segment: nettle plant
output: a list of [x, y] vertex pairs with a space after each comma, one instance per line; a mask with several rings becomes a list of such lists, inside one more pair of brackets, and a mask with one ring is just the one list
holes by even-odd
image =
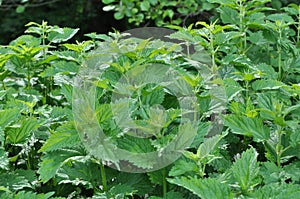
[[[157, 39], [140, 39], [126, 38], [124, 34], [116, 32], [105, 35], [93, 33], [85, 35], [91, 39], [81, 42], [69, 42], [79, 29], [63, 28], [48, 25], [45, 21], [41, 24], [29, 23], [25, 34], [13, 41], [9, 45], [0, 47], [0, 78], [1, 82], [0, 99], [0, 194], [1, 198], [152, 198], [262, 198], [298, 198], [300, 194], [299, 182], [300, 170], [299, 152], [300, 142], [300, 68], [299, 44], [300, 26], [300, 7], [294, 3], [278, 11], [265, 6], [269, 1], [265, 0], [248, 1], [237, 0], [209, 0], [210, 4], [218, 5], [219, 18], [212, 23], [199, 22], [186, 28], [175, 26], [169, 26], [177, 30], [169, 37], [181, 41], [176, 43], [161, 41]], [[156, 171], [144, 173], [126, 173], [106, 166], [106, 160], [113, 162], [111, 157], [99, 159], [90, 154], [81, 142], [90, 138], [78, 134], [72, 113], [73, 101], [74, 78], [80, 73], [80, 68], [86, 66], [86, 62], [100, 53], [108, 53], [110, 58], [102, 60], [104, 69], [99, 75], [89, 80], [96, 88], [97, 94], [95, 99], [96, 118], [106, 135], [116, 146], [134, 153], [143, 153], [162, 149], [176, 137], [181, 117], [178, 101], [175, 95], [162, 85], [147, 84], [134, 87], [124, 84], [118, 84], [120, 78], [136, 67], [149, 64], [160, 64], [172, 67], [181, 74], [182, 81], [190, 86], [197, 100], [197, 109], [200, 116], [196, 123], [197, 129], [194, 140], [189, 147], [181, 151], [182, 156], [172, 164]], [[148, 128], [151, 137], [142, 139], [124, 133], [117, 124], [111, 105], [113, 91], [125, 92], [128, 88], [132, 89], [129, 117]], [[226, 99], [213, 101], [224, 97], [217, 92], [210, 92], [215, 88], [224, 88]], [[216, 117], [224, 121], [224, 126], [216, 128], [214, 121]], [[133, 162], [133, 166], [145, 168], [152, 166], [141, 162]], [[225, 104], [225, 109], [216, 109], [212, 104], [217, 106], [221, 102]], [[168, 115], [163, 115], [157, 107], [164, 107]], [[92, 117], [87, 110], [86, 117]], [[182, 143], [187, 138], [182, 135]], [[160, 131], [152, 131], [159, 127]], [[183, 133], [188, 136], [190, 132]]]

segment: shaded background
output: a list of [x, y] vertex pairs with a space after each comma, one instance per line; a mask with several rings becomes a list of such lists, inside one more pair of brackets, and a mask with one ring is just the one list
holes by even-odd
[[[114, 11], [108, 12], [103, 11], [104, 5], [101, 0], [0, 0], [0, 45], [6, 45], [12, 40], [23, 34], [26, 29], [24, 25], [31, 21], [41, 24], [42, 20], [47, 21], [49, 25], [57, 25], [61, 27], [65, 27], [80, 28], [80, 32], [76, 34], [75, 39], [80, 40], [85, 40], [84, 34], [93, 32], [102, 33], [108, 33], [109, 31], [113, 31], [113, 28], [122, 32], [136, 27], [132, 24], [128, 23], [126, 17], [122, 20], [115, 20], [113, 15]], [[283, 6], [293, 3], [299, 4], [300, 0], [272, 0], [268, 5], [268, 6], [278, 10]], [[193, 23], [196, 21], [210, 21], [209, 18], [214, 15], [213, 11], [202, 12], [195, 16], [193, 18], [189, 23]], [[147, 26], [155, 26], [152, 22], [146, 22]], [[199, 2], [203, 2], [206, 0], [199, 0]]]
[[80, 32], [77, 34], [75, 39], [82, 40], [84, 34], [92, 32], [102, 33], [106, 33], [113, 30], [113, 28], [122, 31], [129, 29], [130, 27], [125, 20], [115, 20], [113, 16], [113, 12], [106, 12], [102, 10], [103, 4], [100, 0], [39, 0], [32, 0], [28, 2], [26, 8], [22, 13], [22, 7], [17, 5], [23, 5], [20, 0], [3, 0], [0, 9], [0, 44], [8, 44], [13, 39], [24, 33], [23, 32], [27, 29], [24, 25], [31, 21], [41, 24], [42, 20], [47, 21], [49, 25], [57, 25], [61, 27], [67, 27], [80, 28]]

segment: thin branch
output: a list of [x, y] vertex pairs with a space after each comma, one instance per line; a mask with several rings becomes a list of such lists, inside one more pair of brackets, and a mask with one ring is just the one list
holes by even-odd
[[13, 3], [4, 5], [2, 5], [4, 4], [0, 5], [0, 10], [10, 10], [8, 9], [19, 7], [17, 6], [22, 5], [26, 7], [37, 7], [44, 6], [50, 4], [52, 4], [56, 2], [60, 1], [62, 0], [54, 0], [37, 3], [27, 4], [23, 4], [25, 5], [17, 3], [13, 0]]

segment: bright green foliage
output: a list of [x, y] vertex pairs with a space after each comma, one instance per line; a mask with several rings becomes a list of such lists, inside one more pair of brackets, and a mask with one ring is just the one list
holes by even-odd
[[55, 194], [53, 193], [55, 192], [50, 192], [46, 194], [38, 194], [30, 192], [21, 191], [16, 194], [7, 193], [2, 196], [3, 199], [12, 199], [10, 198], [17, 199], [29, 198], [36, 199], [46, 199], [51, 198], [49, 197], [59, 199], [59, 197], [50, 197]]
[[268, 135], [270, 134], [268, 128], [264, 126], [263, 121], [257, 118], [251, 118], [244, 116], [238, 116], [232, 115], [226, 117], [226, 125], [230, 127], [234, 133], [253, 137], [255, 141], [262, 141], [267, 139], [271, 136]]
[[9, 163], [8, 154], [1, 146], [0, 151], [0, 163], [1, 161], [0, 165], [0, 169], [5, 170], [9, 170]]
[[30, 136], [31, 138], [32, 131], [36, 130], [39, 126], [38, 121], [34, 118], [28, 118], [30, 119], [26, 119], [22, 120], [20, 125], [15, 127], [16, 126], [9, 127], [6, 133], [7, 133], [7, 138], [6, 142], [9, 143], [17, 144], [26, 142], [26, 141]]
[[189, 190], [201, 198], [206, 199], [214, 198], [221, 199], [229, 199], [234, 198], [232, 193], [230, 191], [229, 186], [213, 178], [205, 179], [191, 178], [181, 177], [183, 178], [168, 179], [169, 182], [176, 184], [185, 188]]
[[[91, 40], [69, 42], [79, 29], [66, 28], [30, 22], [26, 33], [5, 46], [0, 47], [0, 198], [146, 198], [246, 198], [297, 198], [300, 193], [299, 185], [300, 181], [300, 96], [300, 59], [299, 42], [300, 34], [299, 5], [292, 4], [278, 11], [268, 6], [270, 1], [258, 0], [253, 1], [233, 0], [190, 1], [177, 8], [178, 2], [126, 1], [121, 5], [112, 0], [103, 2], [107, 4], [106, 9], [116, 10], [115, 18], [130, 17], [133, 23], [142, 23], [142, 19], [157, 19], [157, 24], [173, 22], [169, 27], [177, 30], [170, 37], [181, 41], [181, 45], [151, 39], [126, 39], [117, 31], [108, 35], [92, 33], [85, 35]], [[74, 89], [74, 79], [80, 68], [99, 63], [106, 63], [99, 66], [97, 76], [89, 82], [96, 87], [94, 91], [86, 90], [82, 95], [88, 99], [83, 109], [78, 111], [86, 116], [84, 124], [90, 125], [91, 118], [95, 118], [107, 138], [100, 151], [95, 140], [97, 133], [90, 137], [76, 131], [75, 117], [72, 113]], [[185, 146], [176, 153], [184, 155], [167, 167], [149, 173], [129, 173], [118, 171], [107, 166], [125, 163], [135, 168], [154, 168], [155, 161], [116, 154], [110, 149], [116, 146], [132, 153], [145, 153], [162, 150], [175, 140], [178, 146]], [[176, 26], [183, 15], [178, 17], [176, 13], [187, 14], [197, 12], [200, 6], [207, 10], [215, 9], [219, 13], [213, 22], [200, 21], [186, 28]], [[175, 81], [179, 91], [184, 94], [192, 92], [195, 97], [195, 109], [200, 117], [187, 124], [179, 126], [185, 115], [190, 113], [190, 105], [180, 104], [175, 93], [166, 87]], [[159, 79], [160, 83], [155, 82], [165, 70], [163, 66], [172, 67], [180, 76], [179, 80]], [[162, 67], [158, 70], [149, 68], [146, 74], [139, 76], [139, 67], [147, 67], [154, 63]], [[129, 73], [135, 86], [119, 79]], [[88, 153], [94, 148], [101, 160]], [[145, 134], [139, 137], [135, 135], [134, 127]], [[82, 145], [87, 142], [95, 145], [87, 150]], [[90, 93], [95, 94], [95, 102], [87, 98]], [[126, 122], [128, 118], [134, 119], [136, 123]], [[94, 114], [88, 109], [93, 103]], [[143, 79], [155, 83], [145, 83]], [[165, 9], [159, 11], [160, 5]]]
[[74, 146], [77, 146], [81, 144], [79, 138], [78, 134], [75, 128], [73, 123], [69, 122], [70, 123], [66, 123], [59, 127], [57, 129], [49, 138], [39, 151], [43, 152], [54, 151], [63, 148], [70, 148]]
[[114, 15], [115, 19], [119, 20], [127, 17], [129, 22], [138, 25], [148, 22], [154, 21], [156, 25], [160, 26], [164, 24], [186, 24], [189, 20], [193, 20], [193, 17], [197, 17], [204, 11], [211, 11], [214, 7], [211, 3], [201, 0], [195, 1], [197, 0], [174, 1], [170, 1], [164, 0], [160, 1], [156, 0], [142, 0], [144, 1], [137, 0], [133, 1], [123, 0], [118, 1], [112, 0], [101, 0], [106, 6], [102, 9], [105, 11], [115, 11]]
[[257, 179], [259, 170], [259, 166], [257, 160], [257, 152], [252, 147], [241, 154], [241, 158], [236, 160], [234, 164], [232, 166], [232, 171], [231, 171], [234, 178], [238, 183], [239, 187], [242, 191], [243, 192], [248, 192], [253, 189], [253, 187], [257, 185], [260, 182]]

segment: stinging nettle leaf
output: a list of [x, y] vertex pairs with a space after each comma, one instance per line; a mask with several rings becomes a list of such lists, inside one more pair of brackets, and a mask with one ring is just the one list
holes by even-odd
[[262, 80], [257, 80], [252, 83], [252, 88], [257, 91], [258, 90], [275, 90], [285, 86], [287, 85], [279, 81], [270, 79], [260, 79]]
[[20, 126], [13, 126], [8, 128], [7, 134], [7, 138], [6, 138], [8, 143], [17, 144], [23, 143], [27, 141], [27, 139], [31, 136], [33, 131], [37, 129], [40, 125], [39, 121], [37, 119], [33, 118], [28, 118], [30, 119], [25, 119], [20, 122]]
[[253, 140], [259, 142], [264, 141], [270, 138], [270, 129], [266, 126], [263, 123], [262, 119], [258, 118], [250, 118], [245, 116], [229, 115], [225, 117], [225, 125], [229, 127], [232, 131], [233, 133], [247, 136], [251, 136], [255, 139]]
[[79, 28], [74, 29], [70, 28], [62, 28], [62, 33], [56, 32], [50, 32], [47, 39], [51, 42], [56, 43], [58, 43], [66, 41], [73, 37], [79, 30]]
[[76, 158], [82, 158], [86, 155], [81, 152], [76, 150], [58, 150], [56, 151], [52, 151], [45, 154], [42, 158], [42, 162], [40, 163], [40, 167], [38, 171], [39, 175], [40, 173], [40, 178], [44, 183], [48, 181], [55, 176], [61, 167], [69, 160]]
[[0, 110], [0, 127], [3, 129], [8, 125], [15, 121], [18, 117], [20, 114], [20, 110], [17, 108], [13, 108], [15, 109], [10, 109]]
[[219, 8], [220, 13], [220, 17], [221, 17], [223, 23], [238, 24], [239, 24], [239, 20], [238, 15], [239, 15], [237, 11], [229, 7], [221, 7], [223, 8]]
[[202, 199], [233, 199], [233, 195], [230, 191], [229, 185], [222, 183], [217, 180], [213, 178], [199, 179], [195, 177], [193, 178], [180, 177], [182, 178], [168, 179], [167, 180], [171, 183], [183, 187], [189, 190]]
[[73, 122], [68, 122], [57, 128], [57, 130], [52, 134], [51, 135], [44, 145], [43, 145], [39, 151], [40, 152], [46, 152], [53, 151], [65, 148], [72, 148], [70, 147], [81, 145], [80, 139], [78, 134], [77, 130], [76, 130]]
[[257, 179], [259, 171], [259, 165], [257, 161], [257, 158], [258, 154], [255, 149], [251, 147], [251, 148], [242, 153], [241, 158], [237, 159], [233, 165], [231, 169], [232, 170], [232, 174], [239, 185], [242, 191], [246, 191], [254, 189], [252, 188], [257, 185]]
[[9, 170], [9, 164], [8, 153], [3, 149], [5, 148], [0, 147], [0, 170]]

